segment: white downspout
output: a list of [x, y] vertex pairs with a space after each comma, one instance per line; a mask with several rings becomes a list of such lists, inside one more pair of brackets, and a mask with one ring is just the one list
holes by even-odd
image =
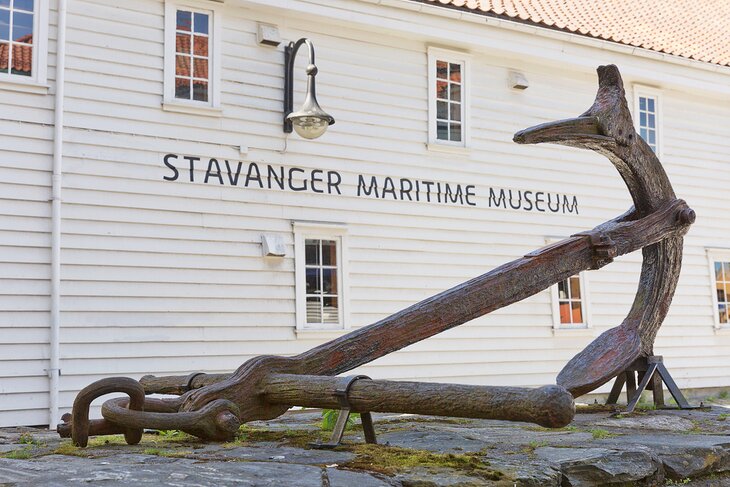
[[49, 429], [55, 429], [60, 420], [59, 413], [60, 339], [61, 316], [60, 309], [61, 287], [61, 213], [63, 146], [64, 106], [65, 50], [67, 0], [58, 0], [58, 9], [55, 98], [54, 111], [54, 136], [52, 178], [52, 212], [51, 253], [51, 315], [50, 332], [49, 401]]

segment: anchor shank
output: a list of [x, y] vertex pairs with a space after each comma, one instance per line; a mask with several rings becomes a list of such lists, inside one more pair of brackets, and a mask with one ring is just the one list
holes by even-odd
[[[418, 303], [367, 327], [362, 328], [310, 350], [293, 359], [301, 361], [301, 373], [336, 375], [347, 371], [441, 332], [528, 297], [579, 272], [592, 268], [594, 263], [593, 247], [590, 239], [579, 236], [567, 239], [503, 265], [489, 272]], [[621, 217], [601, 225], [594, 230], [615, 243], [615, 256], [626, 254], [671, 236], [684, 234], [689, 225], [678, 216], [688, 209], [682, 200], [673, 200], [663, 205], [656, 211], [639, 220], [626, 221]]]

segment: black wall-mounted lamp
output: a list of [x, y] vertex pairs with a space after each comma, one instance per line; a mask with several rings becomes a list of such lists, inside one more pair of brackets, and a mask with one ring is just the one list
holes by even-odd
[[[284, 105], [284, 122], [283, 129], [285, 133], [291, 133], [293, 128], [302, 138], [314, 139], [324, 134], [328, 126], [334, 124], [334, 118], [323, 111], [316, 100], [315, 87], [315, 77], [318, 71], [315, 62], [315, 57], [313, 45], [307, 38], [301, 38], [296, 43], [290, 42], [285, 49], [285, 82]], [[306, 70], [307, 76], [307, 93], [302, 107], [297, 111], [293, 112], [293, 79], [294, 64], [298, 50], [303, 44], [307, 45], [309, 56]]]

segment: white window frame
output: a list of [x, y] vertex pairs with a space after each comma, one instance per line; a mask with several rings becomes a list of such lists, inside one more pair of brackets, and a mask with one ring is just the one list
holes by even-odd
[[32, 71], [31, 76], [14, 75], [10, 73], [0, 73], [0, 89], [9, 89], [15, 91], [23, 91], [35, 93], [47, 93], [49, 88], [47, 84], [48, 49], [49, 13], [49, 4], [48, 0], [35, 0], [34, 6], [33, 49]]
[[662, 159], [663, 147], [663, 126], [662, 122], [663, 118], [662, 95], [661, 90], [643, 85], [634, 85], [634, 108], [633, 115], [636, 133], [640, 136], [640, 97], [651, 98], [655, 99], [655, 119], [656, 141], [656, 154], [659, 159]]
[[551, 287], [551, 302], [553, 318], [553, 328], [556, 330], [578, 330], [591, 328], [591, 323], [589, 307], [587, 279], [585, 272], [581, 272], [571, 277], [578, 276], [580, 284], [581, 299], [583, 323], [562, 323], [560, 319], [559, 296], [559, 289], [558, 282]]
[[[296, 325], [297, 331], [347, 330], [350, 326], [349, 309], [349, 278], [347, 266], [349, 260], [347, 238], [347, 228], [344, 224], [296, 221], [292, 223], [294, 238], [295, 264]], [[305, 258], [305, 239], [314, 239], [335, 240], [337, 244], [339, 274], [338, 279], [339, 313], [339, 322], [335, 324], [317, 324], [307, 323], [306, 316], [306, 281]]]
[[[589, 286], [587, 276], [588, 272], [579, 272], [577, 275], [580, 281], [580, 286], [583, 322], [578, 324], [568, 323], [562, 323], [560, 319], [559, 296], [559, 282], [550, 287], [552, 316], [553, 320], [553, 330], [584, 330], [592, 328], [592, 318], [590, 304]], [[552, 244], [563, 240], [558, 238], [546, 238], [546, 244]]]
[[[221, 5], [210, 1], [180, 0], [165, 0], [164, 59], [164, 90], [162, 108], [167, 111], [217, 116], [221, 114], [221, 70], [222, 28], [223, 18]], [[209, 100], [206, 102], [194, 100], [184, 100], [175, 97], [176, 27], [177, 10], [184, 10], [201, 13], [209, 14], [211, 19], [211, 27], [209, 31]]]
[[[464, 150], [470, 147], [471, 86], [471, 56], [464, 52], [448, 50], [434, 47], [428, 47], [428, 56], [428, 149], [443, 151], [457, 151]], [[462, 96], [461, 110], [462, 126], [462, 140], [457, 142], [438, 139], [437, 134], [436, 67], [437, 60], [461, 64], [462, 68], [461, 74]]]
[[707, 250], [712, 300], [713, 310], [712, 309], [714, 327], [716, 330], [723, 329], [730, 329], [730, 319], [728, 323], [721, 323], [718, 314], [719, 302], [717, 297], [715, 268], [714, 264], [716, 261], [723, 262], [730, 262], [730, 249], [718, 249], [712, 248]]

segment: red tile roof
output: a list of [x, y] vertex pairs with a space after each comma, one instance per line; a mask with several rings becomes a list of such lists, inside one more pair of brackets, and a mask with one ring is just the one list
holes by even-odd
[[[13, 70], [30, 74], [32, 70], [32, 46], [13, 44], [12, 68]], [[5, 43], [0, 43], [0, 71], [4, 72], [8, 67], [8, 62], [9, 44]], [[32, 35], [28, 35], [17, 40], [19, 42], [23, 42], [32, 43]]]
[[596, 38], [719, 65], [730, 66], [730, 1], [726, 0], [413, 0], [418, 2], [435, 4], [500, 18], [534, 24]]

